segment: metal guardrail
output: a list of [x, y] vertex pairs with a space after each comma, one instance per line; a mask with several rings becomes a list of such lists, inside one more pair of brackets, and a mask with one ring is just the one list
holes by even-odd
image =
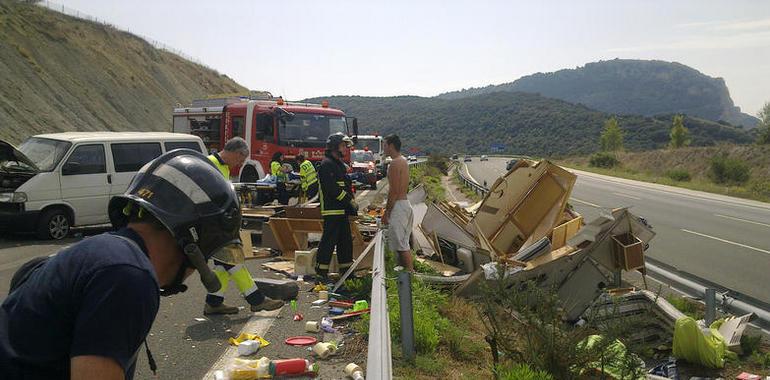
[[465, 186], [473, 190], [477, 194], [482, 196], [486, 195], [489, 191], [486, 187], [476, 182], [465, 173], [463, 171], [460, 167], [467, 167], [463, 164], [459, 164], [455, 166], [455, 170], [461, 180]]
[[390, 330], [386, 283], [385, 279], [386, 271], [384, 257], [385, 252], [383, 231], [381, 229], [374, 237], [375, 241], [373, 263], [370, 314], [368, 349], [366, 371], [366, 379], [373, 380], [392, 380], [392, 363]]

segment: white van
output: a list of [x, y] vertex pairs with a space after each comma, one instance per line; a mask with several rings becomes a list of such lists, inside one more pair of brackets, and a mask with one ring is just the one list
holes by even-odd
[[179, 148], [188, 148], [204, 153], [205, 148], [200, 137], [186, 134], [155, 132], [68, 132], [62, 133], [36, 135], [23, 142], [18, 148], [0, 140], [0, 229], [37, 233], [39, 238], [61, 239], [67, 236], [71, 227], [104, 224], [109, 223], [108, 202], [112, 196], [122, 194], [137, 171], [145, 164], [167, 151]]

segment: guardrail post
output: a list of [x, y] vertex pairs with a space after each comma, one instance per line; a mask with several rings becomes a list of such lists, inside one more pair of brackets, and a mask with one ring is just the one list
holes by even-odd
[[414, 337], [413, 314], [412, 295], [411, 286], [411, 274], [406, 271], [400, 271], [397, 278], [400, 309], [401, 337], [404, 358], [411, 362], [415, 356], [415, 346]]
[[713, 323], [716, 317], [716, 293], [715, 289], [711, 288], [707, 288], [705, 291], [705, 315], [704, 319], [705, 319], [706, 327]]

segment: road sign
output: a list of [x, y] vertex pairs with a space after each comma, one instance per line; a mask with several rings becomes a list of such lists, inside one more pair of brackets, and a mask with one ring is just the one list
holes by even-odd
[[490, 152], [495, 153], [499, 153], [504, 152], [506, 148], [505, 144], [500, 143], [490, 144]]

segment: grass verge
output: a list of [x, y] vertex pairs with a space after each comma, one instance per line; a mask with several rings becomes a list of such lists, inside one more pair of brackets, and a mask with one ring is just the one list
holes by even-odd
[[598, 168], [572, 162], [557, 162], [558, 165], [589, 172], [622, 178], [646, 182], [655, 183], [700, 191], [737, 197], [765, 202], [770, 202], [770, 195], [766, 191], [763, 184], [759, 182], [750, 182], [745, 185], [720, 185], [701, 178], [693, 178], [688, 181], [678, 181], [665, 176], [661, 176], [650, 173], [638, 171], [622, 167], [608, 168]]

